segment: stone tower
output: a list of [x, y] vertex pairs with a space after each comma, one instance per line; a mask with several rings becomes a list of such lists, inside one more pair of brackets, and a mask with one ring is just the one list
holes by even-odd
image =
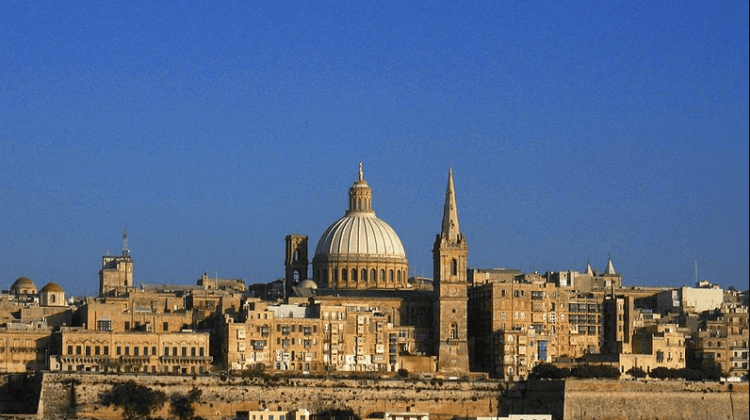
[[100, 283], [99, 296], [111, 295], [115, 295], [127, 292], [133, 288], [133, 263], [127, 243], [127, 230], [123, 235], [123, 244], [122, 255], [118, 256], [111, 256], [107, 255], [102, 257], [102, 267], [99, 273]]
[[297, 234], [291, 234], [286, 236], [285, 243], [286, 243], [285, 262], [285, 288], [287, 292], [291, 290], [291, 287], [295, 286], [302, 281], [308, 279], [308, 236]]
[[464, 235], [460, 233], [452, 171], [450, 169], [448, 180], [441, 231], [437, 237], [433, 249], [434, 281], [436, 297], [436, 330], [438, 341], [437, 353], [438, 357], [437, 371], [458, 375], [469, 372], [469, 354], [467, 338], [467, 275], [468, 245]]

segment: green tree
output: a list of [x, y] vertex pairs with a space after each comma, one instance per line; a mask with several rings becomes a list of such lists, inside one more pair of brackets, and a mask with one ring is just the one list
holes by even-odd
[[673, 377], [673, 373], [669, 368], [663, 367], [657, 367], [653, 369], [652, 369], [650, 373], [649, 374], [650, 377], [654, 379], [669, 379]]
[[548, 363], [540, 363], [533, 367], [528, 379], [536, 380], [539, 379], [563, 379], [568, 376], [569, 372], [565, 369], [561, 369], [552, 364]]
[[647, 374], [642, 368], [638, 367], [633, 367], [628, 370], [628, 371], [624, 372], [634, 378], [644, 378], [648, 375]]
[[170, 413], [182, 420], [190, 419], [194, 417], [195, 411], [193, 404], [199, 399], [202, 394], [202, 390], [194, 388], [186, 395], [178, 394], [172, 394], [170, 401]]
[[126, 419], [138, 419], [146, 417], [156, 410], [162, 407], [166, 401], [166, 397], [164, 392], [152, 389], [144, 385], [137, 384], [133, 380], [126, 382], [113, 385], [112, 388], [101, 396], [101, 401], [104, 406], [114, 406], [123, 410], [123, 417]]
[[719, 381], [722, 377], [726, 376], [722, 370], [720, 364], [713, 360], [708, 359], [704, 359], [701, 366], [701, 371], [703, 375], [706, 380], [715, 381]]

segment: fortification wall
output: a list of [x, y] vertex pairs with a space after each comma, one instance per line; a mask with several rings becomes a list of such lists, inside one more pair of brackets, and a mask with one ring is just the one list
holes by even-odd
[[[196, 415], [209, 419], [232, 419], [239, 412], [267, 409], [289, 411], [306, 407], [312, 413], [328, 408], [350, 408], [361, 417], [380, 412], [429, 412], [436, 420], [447, 419], [472, 413], [478, 416], [496, 416], [498, 412], [499, 384], [490, 382], [425, 381], [281, 378], [276, 380], [252, 378], [207, 376], [187, 377], [177, 376], [74, 374], [46, 374], [40, 401], [39, 416], [46, 419], [83, 418], [107, 420], [121, 419], [121, 412], [100, 405], [99, 396], [110, 389], [113, 384], [134, 380], [139, 383], [164, 392], [168, 396], [177, 393], [187, 394], [193, 387], [202, 389], [202, 395], [196, 406]], [[168, 404], [153, 416], [170, 417]]]
[[[372, 380], [368, 379], [326, 379], [286, 378], [272, 379], [208, 376], [151, 376], [53, 373], [44, 375], [38, 418], [52, 419], [73, 418], [112, 420], [121, 418], [121, 413], [99, 404], [99, 396], [115, 384], [132, 380], [163, 392], [168, 396], [177, 393], [185, 394], [195, 387], [204, 391], [196, 406], [196, 415], [210, 420], [234, 418], [238, 411], [271, 410], [289, 411], [304, 408], [313, 413], [329, 408], [351, 408], [357, 415], [364, 417], [379, 412], [430, 412], [433, 419], [440, 420], [471, 416], [487, 417], [517, 413], [549, 413], [556, 420], [700, 420], [708, 419], [716, 420], [749, 418], [750, 410], [748, 383], [727, 384], [668, 381], [569, 380], [565, 381], [530, 381], [526, 383], [503, 384], [494, 382]], [[170, 418], [168, 404], [153, 417]]]
[[702, 420], [747, 419], [750, 413], [749, 404], [750, 398], [748, 383], [738, 383], [730, 384], [672, 381], [644, 381], [568, 380], [565, 384], [564, 419], [628, 420], [632, 419], [655, 420]]

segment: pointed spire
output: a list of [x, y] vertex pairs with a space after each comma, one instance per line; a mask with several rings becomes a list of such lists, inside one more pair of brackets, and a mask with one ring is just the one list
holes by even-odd
[[452, 169], [449, 169], [448, 185], [447, 186], [442, 225], [441, 236], [451, 242], [458, 242], [460, 233], [459, 224], [453, 178]]
[[611, 256], [608, 256], [608, 261], [607, 266], [605, 270], [604, 275], [616, 275], [616, 273], [611, 260]]
[[585, 270], [585, 274], [588, 275], [592, 275], [593, 277], [593, 270], [590, 264], [590, 262], [591, 261], [587, 260], [587, 265]]

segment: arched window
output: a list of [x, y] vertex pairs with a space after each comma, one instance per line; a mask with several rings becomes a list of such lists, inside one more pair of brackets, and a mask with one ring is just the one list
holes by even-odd
[[52, 294], [50, 296], [50, 302], [52, 303], [56, 303], [56, 295]]
[[458, 263], [456, 259], [452, 259], [451, 264], [451, 274], [455, 276], [458, 272]]
[[348, 279], [348, 272], [345, 268], [341, 270], [341, 277], [342, 281], [347, 281]]
[[362, 269], [361, 272], [361, 280], [366, 283], [367, 281], [367, 271], [366, 269]]
[[385, 280], [385, 271], [386, 270], [382, 269], [380, 271], [380, 276], [379, 280], [382, 282], [386, 281]]
[[456, 323], [452, 323], [450, 326], [451, 331], [450, 332], [450, 338], [453, 339], [457, 339], [459, 338], [458, 331], [458, 327]]
[[375, 269], [371, 269], [370, 272], [370, 281], [374, 283], [376, 282], [376, 271]]
[[393, 270], [389, 270], [389, 282], [392, 283], [393, 283], [394, 279], [394, 274]]
[[299, 250], [295, 250], [294, 252], [293, 261], [297, 262], [298, 260], [299, 262]]
[[351, 280], [353, 281], [357, 281], [357, 271], [356, 269], [352, 269], [351, 272]]
[[401, 271], [397, 271], [397, 280], [399, 284], [402, 282], [402, 275]]

